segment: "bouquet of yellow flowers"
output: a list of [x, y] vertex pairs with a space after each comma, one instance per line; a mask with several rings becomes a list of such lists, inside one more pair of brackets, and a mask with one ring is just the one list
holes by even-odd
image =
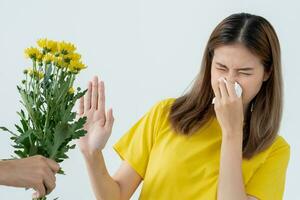
[[[74, 80], [81, 70], [87, 68], [81, 61], [81, 55], [77, 53], [75, 45], [63, 41], [61, 42], [45, 39], [37, 40], [38, 48], [32, 47], [25, 49], [25, 56], [31, 59], [32, 63], [32, 67], [24, 70], [25, 79], [17, 87], [21, 97], [21, 102], [25, 109], [17, 112], [20, 118], [20, 124], [15, 126], [18, 133], [11, 131], [4, 127], [0, 127], [3, 130], [11, 133], [14, 144], [16, 158], [23, 158], [36, 155], [41, 155], [54, 160], [59, 163], [69, 157], [65, 154], [69, 151], [67, 150], [75, 148], [75, 144], [71, 145], [70, 143], [73, 139], [77, 139], [86, 134], [86, 132], [83, 128], [87, 118], [76, 118], [76, 113], [72, 111], [76, 101], [82, 97], [86, 91], [82, 91], [79, 87], [75, 90], [73, 87]], [[64, 174], [61, 169], [59, 173]]]

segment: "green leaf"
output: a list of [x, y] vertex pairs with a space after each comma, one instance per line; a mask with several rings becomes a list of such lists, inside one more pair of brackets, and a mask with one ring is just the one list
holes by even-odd
[[70, 127], [67, 123], [59, 123], [56, 127], [54, 131], [54, 142], [51, 154], [50, 153], [50, 158], [53, 159], [54, 159], [60, 146], [64, 143], [67, 138], [71, 136], [71, 132]]
[[21, 103], [23, 104], [29, 114], [30, 117], [32, 121], [35, 126], [37, 125], [36, 121], [37, 121], [35, 116], [35, 112], [33, 110], [34, 105], [33, 104], [33, 100], [31, 96], [32, 95], [27, 95], [24, 90], [19, 90], [20, 96], [21, 94], [22, 101]]
[[82, 129], [80, 130], [79, 130], [74, 133], [72, 138], [75, 139], [79, 139], [81, 137], [86, 136], [84, 135], [88, 132]]
[[29, 156], [32, 156], [37, 155], [38, 150], [36, 146], [35, 145], [31, 145], [30, 148], [29, 152]]
[[32, 130], [29, 130], [19, 136], [15, 142], [18, 144], [19, 143], [23, 143], [25, 139], [26, 139], [31, 136], [32, 132], [33, 134]]
[[24, 158], [28, 156], [24, 153], [24, 152], [20, 150], [16, 150], [15, 152], [14, 150], [15, 154], [17, 154], [20, 158]]
[[76, 100], [82, 98], [80, 97], [84, 96], [87, 91], [87, 89], [81, 92], [78, 92], [74, 97]]
[[23, 129], [16, 124], [15, 125], [15, 126], [17, 129], [19, 133], [23, 134], [24, 133]]
[[58, 172], [57, 173], [59, 174], [66, 175], [64, 171], [60, 168]]
[[11, 133], [13, 136], [17, 137], [17, 135], [5, 127], [0, 127], [1, 130]]
[[23, 127], [24, 132], [26, 132], [28, 129], [28, 124], [29, 124], [28, 120], [26, 120], [25, 114], [23, 110], [21, 108], [21, 112], [17, 112], [17, 113], [21, 118], [21, 120], [20, 120]]
[[19, 149], [23, 149], [25, 147], [22, 145], [13, 145], [14, 148]]

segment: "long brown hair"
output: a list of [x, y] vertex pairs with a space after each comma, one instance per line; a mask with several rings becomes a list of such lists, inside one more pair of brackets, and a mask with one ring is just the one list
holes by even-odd
[[214, 108], [211, 103], [214, 95], [211, 85], [211, 66], [214, 53], [214, 49], [222, 45], [228, 45], [238, 43], [242, 44], [254, 54], [259, 57], [264, 67], [265, 71], [270, 73], [269, 78], [263, 82], [261, 89], [258, 93], [251, 101], [249, 105], [253, 105], [253, 110], [249, 107], [245, 115], [243, 134], [243, 157], [248, 159], [269, 147], [277, 136], [279, 130], [282, 113], [283, 99], [281, 61], [280, 45], [275, 31], [271, 24], [263, 17], [245, 13], [239, 13], [231, 15], [223, 20], [213, 31], [209, 39], [202, 58], [201, 69], [195, 80], [194, 84], [188, 92], [175, 100], [170, 109], [169, 119], [174, 130], [178, 133], [187, 135], [192, 134], [215, 116]]

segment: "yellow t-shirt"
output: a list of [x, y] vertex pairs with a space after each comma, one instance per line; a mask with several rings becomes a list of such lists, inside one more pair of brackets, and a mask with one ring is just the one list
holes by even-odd
[[[122, 160], [126, 160], [132, 167], [143, 179], [143, 185], [139, 200], [212, 200], [216, 199], [219, 170], [221, 139], [221, 129], [216, 118], [214, 118], [193, 135], [189, 136], [181, 135], [174, 133], [167, 118], [169, 108], [175, 99], [170, 98], [157, 102], [114, 146], [114, 148]], [[247, 194], [252, 195], [261, 200], [279, 200], [283, 198], [286, 172], [290, 154], [290, 145], [279, 135], [272, 145], [266, 150], [256, 155], [249, 160], [243, 160], [242, 165], [243, 178]]]

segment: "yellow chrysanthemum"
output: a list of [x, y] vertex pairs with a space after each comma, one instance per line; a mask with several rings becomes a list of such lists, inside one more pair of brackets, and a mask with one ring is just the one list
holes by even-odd
[[76, 73], [80, 71], [81, 71], [81, 70], [86, 68], [86, 65], [84, 64], [80, 61], [75, 61], [71, 60], [70, 65], [69, 64], [68, 69], [72, 72]]
[[43, 39], [39, 39], [37, 42], [38, 46], [40, 47], [47, 52], [51, 52], [53, 53], [57, 51], [57, 42], [53, 40]]
[[40, 62], [40, 64], [43, 60], [43, 56], [45, 56], [41, 53], [37, 55], [36, 60]]
[[76, 46], [74, 44], [70, 43], [69, 43], [62, 41], [61, 43], [60, 41], [57, 45], [58, 49], [59, 52], [66, 55], [67, 54], [72, 53], [76, 50]]
[[81, 58], [81, 55], [77, 53], [72, 53], [74, 54], [70, 54], [70, 56], [73, 61], [78, 60], [82, 59]]
[[28, 75], [32, 77], [37, 79], [41, 79], [44, 78], [44, 73], [40, 71], [32, 69], [33, 68], [30, 68], [26, 71], [28, 71]]
[[75, 90], [72, 86], [71, 89], [70, 87], [68, 91], [70, 94], [74, 94]]
[[62, 57], [54, 57], [54, 60], [53, 61], [55, 66], [59, 67], [60, 68], [64, 67], [65, 66], [65, 62], [64, 64]]
[[26, 48], [24, 52], [25, 53], [25, 57], [37, 60], [37, 59], [41, 59], [42, 55], [42, 54], [39, 49], [34, 47], [29, 47], [31, 48]]
[[70, 62], [71, 60], [75, 61], [79, 61], [81, 59], [81, 55], [77, 53], [70, 53], [72, 54], [68, 54], [63, 56], [64, 60], [66, 60], [66, 62]]
[[42, 67], [44, 63], [45, 65], [48, 64], [52, 63], [56, 66], [60, 68], [67, 68], [70, 72], [75, 73], [77, 73], [83, 69], [87, 68], [86, 67], [81, 61], [81, 55], [75, 52], [77, 47], [73, 44], [68, 42], [62, 41], [60, 42], [52, 40], [49, 40], [45, 38], [46, 39], [39, 39], [37, 42], [38, 46], [43, 50], [41, 50], [38, 48], [32, 47], [25, 49], [25, 53], [26, 57], [28, 57], [37, 61], [39, 66]]
[[55, 60], [55, 56], [52, 54], [48, 53], [43, 57], [43, 61], [47, 64], [48, 64], [54, 61]]

